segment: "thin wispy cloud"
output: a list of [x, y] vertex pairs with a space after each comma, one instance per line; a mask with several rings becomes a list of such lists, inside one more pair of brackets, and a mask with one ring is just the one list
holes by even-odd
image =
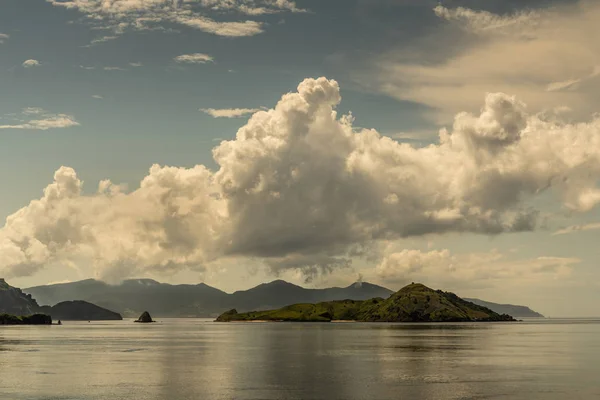
[[118, 35], [108, 35], [93, 39], [89, 44], [80, 47], [86, 48], [89, 48], [99, 44], [118, 39]]
[[257, 35], [263, 32], [263, 23], [251, 20], [233, 21], [217, 21], [209, 17], [207, 13], [219, 13], [244, 14], [248, 16], [256, 16], [283, 12], [300, 13], [308, 11], [298, 7], [294, 1], [286, 0], [189, 0], [183, 1], [161, 0], [146, 1], [142, 0], [116, 1], [90, 0], [46, 0], [53, 5], [76, 10], [87, 16], [89, 23], [94, 26], [111, 29], [117, 36], [128, 30], [145, 30], [168, 29], [165, 25], [178, 24], [221, 36], [232, 37], [240, 37]]
[[10, 36], [8, 34], [0, 33], [0, 44], [2, 44], [7, 40], [8, 40]]
[[138, 67], [142, 67], [144, 65], [140, 62], [131, 62], [130, 61], [129, 66], [136, 68]]
[[126, 69], [121, 67], [111, 66], [107, 66], [103, 67], [103, 70], [108, 71], [126, 71]]
[[199, 110], [215, 118], [236, 118], [246, 116], [252, 114], [262, 110], [257, 108], [242, 108], [224, 109], [204, 108]]
[[563, 228], [554, 232], [553, 235], [562, 235], [569, 234], [586, 231], [595, 230], [600, 230], [600, 223], [591, 223], [587, 224], [579, 225], [574, 225]]
[[174, 60], [179, 63], [203, 64], [214, 61], [213, 57], [207, 54], [201, 53], [195, 53], [191, 54], [186, 54], [175, 57]]
[[448, 40], [452, 39], [453, 46], [448, 46], [446, 41], [418, 38], [410, 48], [399, 46], [376, 57], [367, 72], [357, 75], [356, 81], [364, 85], [377, 87], [379, 91], [401, 100], [419, 103], [431, 108], [427, 115], [439, 124], [449, 123], [453, 115], [461, 110], [476, 111], [481, 93], [496, 91], [517, 95], [536, 111], [551, 110], [558, 106], [568, 106], [574, 110], [572, 118], [583, 119], [597, 111], [600, 100], [600, 76], [598, 69], [600, 58], [594, 38], [600, 34], [600, 26], [596, 23], [600, 17], [600, 2], [579, 2], [576, 6], [567, 8], [553, 7], [500, 15], [485, 11], [439, 6], [432, 10], [440, 19], [438, 29]]
[[103, 99], [103, 96], [99, 95], [92, 95], [92, 98], [97, 99]]
[[477, 11], [462, 7], [452, 9], [439, 5], [434, 8], [434, 13], [439, 17], [458, 24], [461, 28], [477, 34], [523, 34], [531, 31], [540, 19], [540, 14], [532, 11], [519, 12], [511, 15], [502, 16], [486, 11]]
[[21, 118], [15, 118], [16, 114], [11, 116], [15, 122], [11, 124], [6, 124], [0, 125], [0, 129], [34, 130], [46, 130], [60, 128], [67, 128], [81, 125], [73, 118], [75, 117], [65, 114], [57, 114], [49, 112], [41, 108], [35, 107], [29, 107], [21, 110]]
[[41, 65], [41, 63], [37, 60], [33, 59], [29, 59], [25, 61], [22, 64], [23, 67], [28, 68], [37, 67]]

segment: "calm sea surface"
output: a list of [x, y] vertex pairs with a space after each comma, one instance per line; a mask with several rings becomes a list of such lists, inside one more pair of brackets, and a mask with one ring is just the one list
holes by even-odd
[[411, 399], [600, 399], [600, 320], [569, 320], [492, 324], [367, 324], [345, 323], [316, 324], [272, 323], [214, 323], [206, 320], [184, 319], [163, 319], [154, 324], [135, 324], [130, 320], [114, 322], [66, 323], [61, 326], [0, 327], [0, 399], [112, 399], [210, 400], [215, 399]]

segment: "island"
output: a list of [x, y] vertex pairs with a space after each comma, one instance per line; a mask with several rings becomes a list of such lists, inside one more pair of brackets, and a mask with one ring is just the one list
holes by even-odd
[[18, 316], [6, 314], [0, 314], [0, 325], [52, 325], [52, 319], [50, 316], [42, 314], [36, 314], [25, 316]]
[[219, 322], [271, 321], [294, 322], [320, 322], [343, 321], [370, 322], [473, 322], [516, 321], [512, 316], [505, 314], [499, 314], [485, 307], [464, 300], [452, 293], [432, 289], [422, 284], [414, 283], [403, 288], [386, 299], [380, 298], [375, 298], [367, 300], [348, 300], [324, 302], [313, 304], [296, 304], [273, 310], [239, 313], [234, 309], [221, 314], [215, 321]]
[[53, 319], [70, 321], [98, 321], [121, 320], [123, 319], [120, 314], [106, 309], [85, 301], [78, 300], [76, 301], [67, 301], [61, 302], [51, 307], [49, 306], [44, 306], [40, 307], [40, 311], [51, 316]]

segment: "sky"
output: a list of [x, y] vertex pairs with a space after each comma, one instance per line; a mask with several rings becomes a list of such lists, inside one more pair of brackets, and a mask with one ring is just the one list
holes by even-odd
[[487, 301], [525, 304], [549, 316], [598, 316], [595, 305], [600, 301], [599, 239], [600, 229], [600, 45], [595, 39], [600, 33], [600, 3], [586, 0], [446, 0], [4, 0], [0, 5], [0, 213], [0, 275], [19, 287], [94, 278], [117, 284], [123, 279], [147, 277], [170, 283], [205, 283], [230, 292], [279, 278], [307, 287], [346, 286], [360, 279], [395, 289], [413, 281]]

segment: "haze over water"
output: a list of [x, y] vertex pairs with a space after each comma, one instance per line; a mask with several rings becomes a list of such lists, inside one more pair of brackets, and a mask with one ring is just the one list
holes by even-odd
[[600, 397], [600, 364], [600, 320], [557, 320], [491, 324], [443, 324], [269, 323], [223, 324], [193, 319], [162, 319], [157, 324], [141, 325], [127, 321], [81, 323], [67, 322], [62, 326], [41, 327], [29, 326], [0, 327], [0, 399], [85, 399], [303, 399], [382, 399], [588, 399]]

